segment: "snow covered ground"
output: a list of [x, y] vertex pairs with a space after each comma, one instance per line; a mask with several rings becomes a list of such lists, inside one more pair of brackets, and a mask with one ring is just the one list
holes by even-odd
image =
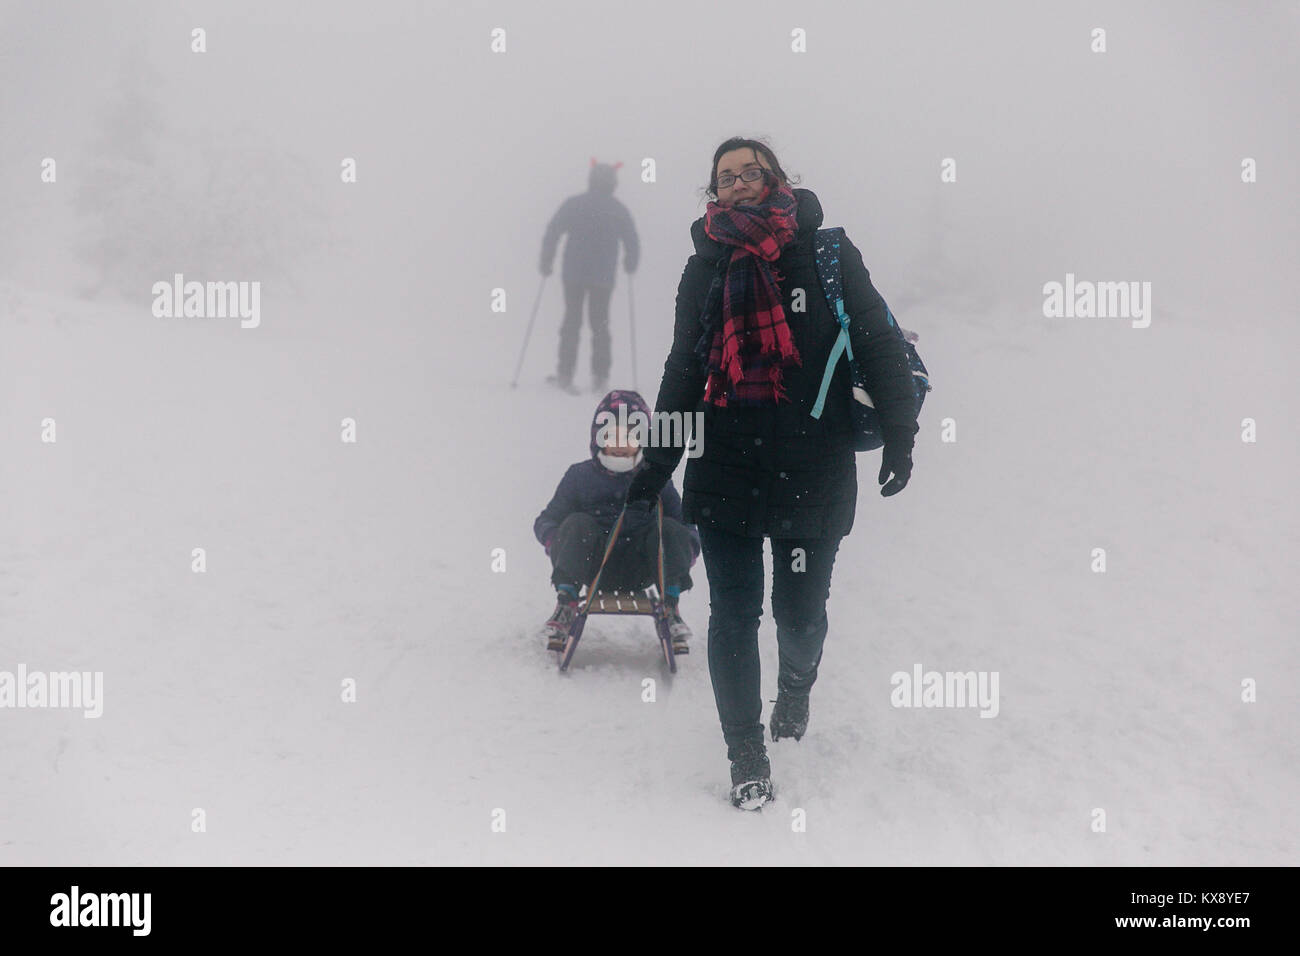
[[[979, 315], [917, 306], [907, 317], [934, 377], [909, 488], [890, 500], [875, 492], [876, 453], [861, 455], [858, 523], [840, 551], [829, 606], [831, 628], [807, 737], [770, 746], [779, 800], [757, 815], [726, 805], [727, 767], [706, 668], [708, 590], [702, 564], [682, 607], [698, 638], [673, 679], [664, 673], [647, 620], [592, 619], [570, 675], [561, 676], [535, 633], [552, 606], [547, 561], [530, 528], [566, 465], [583, 457], [594, 398], [551, 394], [539, 383], [554, 347], [554, 313], [540, 321], [519, 390], [508, 389], [509, 369], [409, 347], [400, 336], [266, 318], [260, 330], [240, 330], [232, 320], [154, 319], [143, 306], [93, 304], [0, 285], [4, 337], [0, 669], [103, 671], [103, 717], [52, 709], [0, 710], [0, 864], [878, 863], [883, 864], [1295, 864], [1300, 791], [1293, 571], [1297, 558], [1295, 405], [1282, 319], [1230, 330], [1188, 317], [1133, 331], [1123, 320], [1036, 320], [1004, 304]], [[891, 707], [891, 673], [927, 669], [999, 671], [1000, 713]], [[762, 627], [765, 700], [775, 696], [775, 631], [768, 615]], [[653, 402], [657, 357], [643, 358], [640, 387]], [[1243, 416], [1260, 419], [1259, 443], [1237, 440]], [[357, 418], [358, 443], [339, 441], [341, 418]], [[1091, 548], [1107, 549], [1107, 573], [1090, 572]], [[57, 419], [57, 444], [38, 440], [44, 417]], [[207, 573], [191, 573], [193, 547], [207, 548]], [[939, 441], [940, 420], [956, 419], [958, 441]], [[1242, 678], [1258, 681], [1258, 702], [1240, 701]], [[1091, 832], [1092, 809], [1106, 810], [1106, 833]], [[207, 832], [191, 832], [192, 809], [205, 810]], [[339, 699], [345, 678], [357, 681], [356, 703]], [[506, 573], [492, 571], [492, 549], [506, 549]], [[657, 680], [656, 702], [642, 702], [643, 679]], [[651, 349], [666, 346], [666, 332], [645, 330]], [[505, 832], [492, 832], [494, 810], [505, 810]]]
[[[1294, 4], [1256, 3], [1246, 18], [1213, 3], [813, 5], [792, 22], [784, 2], [755, 12], [671, 0], [619, 12], [593, 0], [548, 4], [313, 3], [310, 19], [284, 3], [110, 4], [8, 4], [0, 17], [0, 385], [0, 671], [102, 671], [104, 712], [0, 708], [0, 865], [215, 864], [1295, 864], [1300, 861], [1300, 664], [1295, 574], [1300, 565], [1298, 332], [1293, 285], [1300, 241], [1294, 98], [1300, 17]], [[508, 387], [538, 285], [538, 243], [559, 202], [585, 188], [589, 157], [623, 162], [617, 194], [635, 218], [643, 256], [613, 297], [614, 388], [636, 385], [653, 404], [710, 152], [728, 135], [760, 135], [851, 238], [933, 374], [909, 487], [888, 500], [877, 493], [878, 452], [859, 455], [858, 521], [840, 549], [829, 602], [830, 630], [807, 737], [771, 745], [777, 801], [757, 815], [735, 812], [705, 657], [709, 594], [702, 563], [681, 606], [697, 640], [668, 680], [648, 620], [592, 619], [570, 674], [559, 675], [537, 632], [553, 606], [548, 560], [530, 530], [567, 465], [585, 457], [595, 397], [548, 392], [561, 309], [560, 260], [543, 296], [517, 390]], [[154, 318], [146, 289], [178, 271], [201, 280], [262, 281], [262, 321]], [[1153, 320], [1044, 318], [1041, 287], [1070, 273], [1089, 281], [1151, 281]], [[892, 674], [922, 670], [999, 673], [999, 712], [891, 706]], [[765, 700], [775, 696], [775, 633], [769, 614], [761, 630]], [[759, 60], [715, 68], [720, 37]], [[635, 290], [638, 375], [629, 360], [628, 293]], [[342, 419], [356, 419], [357, 443], [340, 441]], [[1258, 442], [1241, 441], [1242, 419], [1257, 421]]]

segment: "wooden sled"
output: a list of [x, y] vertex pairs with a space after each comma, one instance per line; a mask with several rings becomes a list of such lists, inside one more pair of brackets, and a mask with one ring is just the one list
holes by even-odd
[[559, 672], [566, 672], [574, 656], [588, 616], [593, 614], [641, 615], [653, 617], [662, 653], [670, 674], [676, 672], [676, 657], [669, 627], [667, 608], [662, 599], [663, 564], [662, 555], [662, 500], [657, 503], [659, 514], [659, 550], [658, 573], [660, 587], [653, 584], [647, 588], [631, 592], [603, 591], [598, 588], [601, 574], [617, 539], [626, 509], [622, 512], [609, 535], [605, 554], [595, 578], [579, 597], [579, 611], [570, 627], [564, 646], [559, 652]]

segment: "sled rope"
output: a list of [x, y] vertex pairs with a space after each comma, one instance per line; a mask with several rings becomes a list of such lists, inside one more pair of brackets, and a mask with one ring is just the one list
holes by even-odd
[[[584, 612], [591, 606], [591, 602], [597, 591], [598, 583], [612, 551], [617, 542], [619, 534], [627, 508], [625, 504], [610, 532], [606, 548], [599, 567], [594, 578], [588, 587], [587, 594], [587, 600], [584, 606]], [[664, 569], [663, 562], [662, 529], [663, 514], [662, 499], [661, 495], [656, 497], [656, 504], [658, 512], [658, 534], [659, 538], [658, 559], [658, 583], [660, 599], [664, 597]]]

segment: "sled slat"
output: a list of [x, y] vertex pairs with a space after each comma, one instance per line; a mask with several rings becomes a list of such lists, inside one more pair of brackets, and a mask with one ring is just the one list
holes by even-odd
[[636, 614], [645, 615], [654, 613], [654, 603], [648, 591], [631, 594], [598, 591], [589, 601], [589, 614]]

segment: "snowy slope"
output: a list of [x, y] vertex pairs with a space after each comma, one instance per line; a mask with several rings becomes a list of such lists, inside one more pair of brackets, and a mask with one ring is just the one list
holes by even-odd
[[[698, 638], [674, 679], [664, 675], [648, 621], [591, 620], [571, 674], [561, 677], [535, 634], [552, 607], [547, 561], [530, 528], [567, 464], [583, 458], [594, 398], [551, 394], [539, 383], [554, 348], [555, 309], [543, 310], [519, 390], [508, 389], [509, 362], [459, 361], [389, 327], [383, 335], [281, 320], [247, 332], [220, 321], [154, 319], [141, 307], [91, 305], [3, 286], [2, 519], [0, 539], [0, 669], [103, 670], [106, 702], [99, 720], [56, 709], [0, 711], [0, 864], [471, 863], [1295, 864], [1299, 788], [1293, 571], [1300, 546], [1294, 501], [1296, 395], [1285, 366], [1296, 332], [1276, 317], [1229, 331], [1205, 316], [1178, 316], [1139, 332], [1120, 320], [1046, 320], [1004, 304], [977, 315], [915, 305], [907, 316], [934, 377], [909, 488], [888, 500], [874, 490], [878, 453], [860, 455], [858, 524], [840, 551], [829, 604], [831, 628], [807, 737], [771, 746], [778, 801], [758, 815], [726, 805], [727, 767], [704, 657], [709, 601], [702, 562], [682, 607]], [[927, 669], [999, 671], [1000, 714], [890, 707], [890, 675], [918, 663]], [[667, 331], [643, 318], [640, 387], [653, 403]], [[768, 616], [762, 630], [765, 700], [775, 696], [775, 632]], [[1244, 416], [1260, 420], [1258, 444], [1237, 440]], [[358, 419], [358, 444], [338, 441], [340, 418]], [[503, 329], [501, 346], [513, 360], [523, 327]], [[57, 445], [38, 441], [43, 417], [58, 420]], [[1107, 548], [1108, 573], [1089, 571], [1091, 548]], [[207, 548], [208, 573], [190, 572], [191, 548]], [[1239, 701], [1244, 677], [1259, 681], [1258, 703]], [[956, 419], [957, 443], [939, 441], [940, 420]], [[1094, 807], [1107, 810], [1107, 833], [1089, 832]], [[339, 701], [344, 678], [357, 680], [357, 703]], [[207, 832], [190, 832], [194, 807], [207, 812]], [[641, 702], [643, 679], [657, 679], [656, 702]], [[793, 809], [807, 811], [807, 832], [792, 832]], [[506, 810], [506, 832], [491, 832], [494, 809]], [[506, 573], [491, 570], [496, 547], [507, 551]], [[616, 338], [616, 381], [628, 373]]]

